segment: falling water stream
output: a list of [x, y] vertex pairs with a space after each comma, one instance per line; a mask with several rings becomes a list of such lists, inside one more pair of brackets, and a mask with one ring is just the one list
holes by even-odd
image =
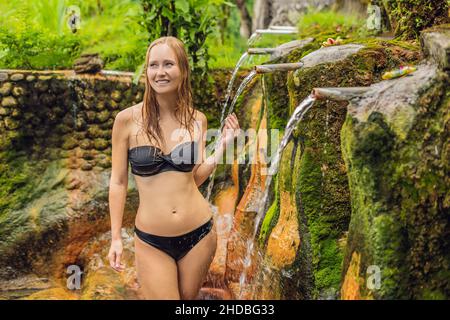
[[221, 115], [220, 122], [221, 126], [224, 119], [224, 117], [226, 108], [230, 99], [231, 94], [234, 82], [237, 75], [237, 73], [240, 67], [245, 61], [248, 57], [249, 56], [247, 52], [244, 52], [237, 63], [234, 69], [227, 88], [226, 94], [225, 101], [223, 105]]
[[[239, 97], [247, 86], [257, 74], [256, 70], [252, 70], [242, 82], [237, 91], [229, 107], [227, 112], [227, 116], [233, 112], [233, 109]], [[211, 174], [211, 178], [207, 188], [207, 193], [206, 200], [209, 201], [214, 183], [214, 179], [217, 166], [216, 167]], [[213, 150], [216, 150], [219, 145], [221, 139], [217, 138], [213, 144]], [[222, 118], [218, 132], [218, 137], [220, 137], [220, 132], [222, 131], [223, 125], [223, 120]], [[225, 109], [226, 105], [225, 107], [224, 105], [224, 111]]]
[[246, 281], [247, 271], [251, 264], [251, 258], [255, 240], [260, 223], [264, 217], [266, 212], [265, 208], [267, 204], [267, 200], [269, 193], [269, 189], [273, 175], [277, 173], [281, 156], [284, 149], [288, 143], [294, 130], [301, 121], [306, 113], [313, 105], [315, 101], [315, 97], [311, 94], [297, 106], [289, 120], [286, 126], [285, 132], [276, 152], [274, 157], [271, 162], [264, 188], [264, 194], [262, 198], [258, 199], [257, 210], [257, 214], [255, 218], [253, 234], [248, 240], [247, 243], [246, 254], [244, 260], [244, 267], [239, 280], [240, 289], [239, 298], [242, 299], [243, 289]]

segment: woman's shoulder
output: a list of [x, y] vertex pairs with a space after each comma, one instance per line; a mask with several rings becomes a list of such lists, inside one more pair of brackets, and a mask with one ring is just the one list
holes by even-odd
[[130, 121], [136, 114], [140, 114], [140, 113], [142, 106], [142, 102], [139, 103], [134, 105], [126, 108], [118, 112], [115, 118], [117, 121], [126, 122], [126, 123]]
[[196, 121], [201, 121], [199, 122], [203, 123], [207, 121], [207, 119], [204, 113], [197, 109], [194, 109], [194, 117]]

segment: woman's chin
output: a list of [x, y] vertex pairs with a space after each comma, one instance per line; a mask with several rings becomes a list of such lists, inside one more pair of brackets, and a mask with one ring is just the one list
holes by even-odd
[[166, 94], [175, 93], [176, 91], [176, 89], [172, 88], [163, 88], [159, 87], [155, 88], [154, 86], [154, 91], [158, 94]]

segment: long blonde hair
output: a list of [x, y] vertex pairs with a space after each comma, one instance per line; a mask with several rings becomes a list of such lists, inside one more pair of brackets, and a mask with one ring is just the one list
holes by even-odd
[[171, 36], [157, 38], [150, 44], [147, 50], [144, 69], [145, 77], [145, 87], [142, 110], [142, 116], [144, 127], [144, 131], [150, 141], [155, 141], [157, 145], [161, 147], [161, 142], [165, 143], [162, 131], [159, 125], [160, 107], [156, 98], [156, 93], [151, 86], [148, 78], [147, 71], [149, 60], [150, 52], [153, 47], [159, 44], [166, 44], [174, 51], [181, 74], [182, 80], [178, 87], [178, 92], [177, 103], [175, 109], [175, 117], [181, 123], [182, 127], [187, 129], [192, 137], [194, 114], [192, 92], [190, 80], [191, 78], [190, 73], [189, 60], [183, 42], [176, 38]]

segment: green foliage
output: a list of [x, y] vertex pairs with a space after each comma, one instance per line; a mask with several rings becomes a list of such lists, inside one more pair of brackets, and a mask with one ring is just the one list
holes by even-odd
[[[105, 69], [111, 69], [127, 71], [135, 71], [142, 65], [149, 42], [163, 34], [161, 27], [163, 21], [165, 26], [171, 25], [177, 36], [186, 43], [193, 69], [200, 70], [200, 75], [206, 71], [207, 67], [218, 68], [232, 68], [246, 48], [246, 40], [239, 35], [240, 22], [239, 11], [233, 3], [222, 0], [203, 1], [193, 0], [173, 1], [175, 13], [171, 13], [166, 9], [146, 24], [142, 17], [152, 18], [151, 11], [144, 11], [142, 0], [76, 0], [72, 1], [62, 0], [37, 1], [0, 0], [0, 68], [66, 69], [71, 67], [75, 58], [85, 52], [98, 52], [105, 63]], [[78, 6], [81, 20], [79, 29], [73, 34], [67, 23], [69, 6]], [[170, 1], [154, 1], [156, 8], [169, 5]], [[254, 63], [260, 63], [268, 58], [264, 57], [255, 57]]]
[[55, 68], [66, 68], [70, 67], [73, 61], [79, 54], [81, 50], [79, 40], [73, 37], [63, 37], [56, 35], [51, 35], [45, 34], [37, 28], [28, 28], [22, 32], [13, 32], [0, 26], [0, 66], [3, 68], [10, 68], [45, 69], [50, 67]]
[[109, 69], [129, 71], [134, 71], [143, 62], [148, 44], [147, 36], [147, 32], [142, 23], [142, 18], [143, 10], [139, 2], [127, 0], [116, 1], [110, 0], [108, 1], [102, 0], [102, 7], [98, 7], [95, 1], [79, 1], [79, 5], [82, 13], [82, 26], [78, 32], [86, 38], [83, 51], [88, 52], [98, 52], [105, 63], [105, 69]]
[[[105, 69], [135, 70], [144, 58], [147, 44], [146, 31], [140, 24], [142, 9], [138, 1], [123, 0], [119, 1], [108, 0], [98, 1], [75, 1], [71, 2], [60, 0], [26, 2], [14, 0], [8, 1], [0, 0], [0, 4], [2, 8], [0, 24], [0, 68], [31, 68], [35, 69], [64, 68], [71, 68], [74, 60], [83, 52], [98, 52], [105, 63]], [[68, 16], [69, 5], [77, 6], [80, 10], [81, 25], [79, 29], [74, 34], [66, 23]]]
[[225, 39], [223, 44], [220, 43], [219, 35], [212, 35], [207, 38], [206, 43], [209, 49], [210, 57], [208, 64], [210, 68], [233, 68], [236, 64], [242, 54], [246, 49], [246, 40], [240, 37], [232, 38]]
[[48, 28], [55, 27], [55, 23], [60, 17], [55, 15], [52, 19], [48, 16], [48, 26], [38, 24], [37, 18], [32, 16], [31, 12], [27, 10], [27, 6], [23, 5], [17, 8], [16, 11], [8, 11], [6, 15], [9, 16], [9, 20], [3, 20], [0, 24], [0, 67], [5, 68], [31, 68], [35, 69], [50, 68], [65, 68], [70, 66], [73, 60], [81, 52], [81, 43], [80, 39], [71, 34], [50, 33]]
[[208, 69], [209, 52], [206, 43], [207, 36], [212, 33], [216, 25], [213, 9], [220, 5], [228, 3], [221, 0], [210, 1], [204, 0], [166, 0], [162, 1], [156, 0], [141, 0], [144, 11], [144, 23], [147, 29], [150, 42], [162, 36], [173, 36], [178, 38], [184, 43], [189, 54], [190, 64], [195, 73], [205, 74]]

